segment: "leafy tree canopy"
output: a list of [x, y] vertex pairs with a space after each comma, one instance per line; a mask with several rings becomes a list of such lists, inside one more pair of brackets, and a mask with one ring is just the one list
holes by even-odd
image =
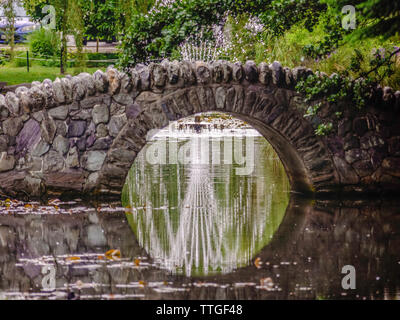
[[[302, 25], [308, 30], [312, 30], [321, 19], [325, 19], [325, 31], [331, 35], [319, 43], [313, 44], [308, 48], [309, 54], [319, 58], [331, 52], [338, 44], [346, 33], [341, 26], [342, 12], [343, 6], [349, 3], [345, 0], [220, 0], [183, 0], [179, 1], [157, 1], [155, 6], [145, 12], [138, 12], [132, 18], [132, 22], [124, 31], [125, 35], [122, 46], [123, 52], [121, 59], [122, 65], [126, 66], [151, 59], [158, 59], [162, 57], [171, 55], [175, 48], [190, 35], [197, 34], [202, 30], [204, 37], [210, 36], [212, 25], [223, 23], [227, 15], [236, 16], [244, 13], [259, 19], [268, 34], [277, 37], [289, 30], [295, 25]], [[388, 0], [355, 0], [358, 28], [354, 33], [364, 37], [372, 36], [377, 34], [389, 37], [400, 30], [400, 2]]]

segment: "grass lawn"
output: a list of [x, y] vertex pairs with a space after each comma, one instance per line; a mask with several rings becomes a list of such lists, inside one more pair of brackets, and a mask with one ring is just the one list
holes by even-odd
[[[17, 67], [10, 65], [0, 66], [0, 82], [7, 82], [7, 85], [12, 85], [24, 83], [29, 83], [35, 81], [42, 81], [47, 78], [53, 80], [57, 77], [62, 77], [66, 75], [60, 75], [60, 69], [57, 67], [49, 67], [34, 65], [30, 68], [29, 74], [26, 67]], [[96, 70], [104, 68], [87, 68], [83, 71], [90, 73], [94, 73]], [[67, 74], [75, 75], [76, 73], [73, 68], [69, 68], [71, 69], [67, 69]]]

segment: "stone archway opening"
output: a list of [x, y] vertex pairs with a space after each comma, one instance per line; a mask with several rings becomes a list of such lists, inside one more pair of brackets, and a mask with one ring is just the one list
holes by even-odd
[[122, 205], [129, 209], [127, 217], [131, 227], [140, 245], [157, 261], [161, 261], [162, 267], [174, 273], [199, 276], [220, 273], [228, 273], [240, 267], [247, 266], [257, 253], [268, 244], [282, 222], [290, 197], [290, 184], [284, 167], [274, 149], [260, 133], [248, 124], [225, 113], [212, 112], [199, 114], [173, 122], [164, 129], [147, 133], [147, 142], [137, 156], [129, 172], [122, 194]]

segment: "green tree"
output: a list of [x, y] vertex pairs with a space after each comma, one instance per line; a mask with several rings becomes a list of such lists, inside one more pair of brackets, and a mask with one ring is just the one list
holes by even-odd
[[83, 1], [83, 11], [85, 35], [91, 40], [97, 40], [97, 46], [96, 51], [99, 52], [99, 40], [110, 40], [117, 35], [117, 16], [116, 14], [117, 0], [93, 0], [89, 1]]
[[11, 60], [12, 60], [14, 56], [15, 42], [15, 28], [16, 16], [15, 7], [19, 1], [15, 0], [2, 0], [0, 6], [3, 10], [6, 20], [6, 40], [8, 43], [10, 47], [10, 52]]
[[70, 33], [74, 34], [78, 53], [78, 60], [82, 60], [83, 36], [83, 17], [82, 4], [85, 0], [23, 0], [24, 7], [27, 11], [35, 20], [39, 21], [45, 16], [42, 12], [42, 8], [47, 5], [51, 5], [55, 8], [56, 14], [56, 26], [61, 35], [60, 66], [60, 73], [64, 74], [66, 69], [68, 53], [67, 38], [68, 34]]

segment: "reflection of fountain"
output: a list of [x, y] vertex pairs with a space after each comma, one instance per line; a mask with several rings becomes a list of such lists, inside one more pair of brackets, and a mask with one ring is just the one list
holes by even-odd
[[[185, 156], [190, 159], [189, 165], [151, 165], [144, 162], [146, 149], [140, 154], [131, 171], [124, 194], [127, 196], [125, 204], [133, 208], [133, 213], [127, 216], [140, 244], [160, 266], [174, 273], [183, 273], [187, 275], [204, 275], [215, 273], [228, 273], [240, 267], [248, 265], [251, 260], [270, 240], [282, 220], [287, 203], [286, 185], [277, 180], [284, 175], [283, 167], [275, 177], [268, 177], [273, 167], [271, 164], [274, 160], [267, 158], [265, 167], [257, 167], [255, 176], [236, 176], [234, 166], [225, 164], [210, 166], [203, 161], [209, 154], [204, 149], [212, 145], [212, 151], [214, 156], [216, 144], [223, 149], [224, 138], [192, 134], [191, 138], [185, 131], [185, 136], [178, 139], [181, 144], [190, 145], [190, 156]], [[154, 142], [161, 138], [155, 135]], [[266, 168], [269, 172], [260, 172]]]
[[[179, 226], [174, 240], [172, 244], [169, 263], [174, 263], [179, 266], [185, 266], [185, 273], [190, 276], [192, 268], [198, 270], [202, 273], [207, 274], [213, 266], [222, 266], [223, 224], [223, 218], [218, 213], [217, 202], [214, 196], [214, 191], [212, 187], [209, 170], [207, 166], [200, 164], [201, 158], [201, 144], [193, 143], [191, 150], [193, 162], [190, 168], [190, 178], [184, 200], [181, 206], [181, 217]], [[169, 270], [173, 265], [168, 266]]]

